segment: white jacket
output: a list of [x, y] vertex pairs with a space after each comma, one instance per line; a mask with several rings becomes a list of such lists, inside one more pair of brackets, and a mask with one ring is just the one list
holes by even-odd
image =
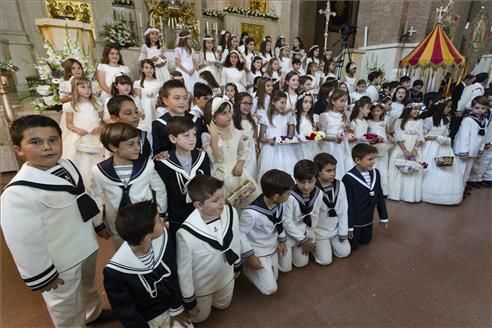
[[[1, 225], [7, 245], [11, 252], [22, 279], [33, 290], [38, 290], [44, 288], [56, 278], [60, 272], [64, 272], [80, 263], [98, 249], [98, 244], [96, 239], [92, 219], [84, 222], [80, 213], [77, 200], [81, 196], [73, 195], [68, 192], [50, 191], [32, 187], [14, 185], [5, 189], [1, 197]], [[30, 166], [26, 162], [11, 182], [18, 181], [25, 181], [54, 186], [73, 186], [66, 180], [50, 173]], [[60, 159], [59, 164], [63, 166], [77, 183], [81, 179], [72, 163]]]

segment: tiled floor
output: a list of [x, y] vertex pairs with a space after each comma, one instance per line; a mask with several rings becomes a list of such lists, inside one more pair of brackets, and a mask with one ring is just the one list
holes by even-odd
[[[384, 230], [376, 227], [373, 243], [366, 247], [362, 247], [346, 259], [336, 260], [330, 267], [323, 267], [313, 264], [279, 277], [279, 290], [273, 297], [262, 296], [243, 276], [238, 280], [232, 305], [229, 309], [213, 312], [209, 320], [198, 326], [203, 327], [355, 327], [492, 327], [492, 189], [481, 188], [459, 206], [447, 207], [424, 204], [412, 204], [388, 202], [391, 219], [390, 229]], [[50, 327], [50, 321], [41, 296], [28, 291], [19, 277], [9, 252], [1, 240], [1, 287], [2, 327]], [[98, 263], [101, 268], [111, 255], [111, 244], [102, 240]], [[119, 327], [119, 323], [113, 322], [100, 327]]]

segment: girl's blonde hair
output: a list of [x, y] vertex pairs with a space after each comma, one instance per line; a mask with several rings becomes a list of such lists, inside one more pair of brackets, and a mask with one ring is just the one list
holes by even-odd
[[269, 123], [274, 127], [273, 122], [273, 115], [276, 110], [274, 103], [278, 101], [283, 98], [287, 99], [287, 95], [284, 92], [279, 90], [276, 90], [272, 92], [271, 100], [267, 110], [267, 115]]
[[[270, 59], [266, 66], [265, 73], [268, 77], [272, 77], [273, 75], [273, 64], [275, 61], [279, 62], [278, 58], [275, 57]], [[278, 72], [279, 76], [281, 75], [281, 71], [279, 68]]]
[[347, 93], [345, 90], [341, 89], [335, 89], [329, 98], [328, 106], [327, 106], [326, 110], [328, 111], [332, 111], [333, 109], [333, 103], [331, 102], [338, 100], [343, 97], [348, 97]]
[[[81, 77], [79, 78], [73, 78], [71, 83], [72, 89], [72, 96], [71, 105], [73, 110], [77, 112], [78, 110], [78, 104], [80, 101], [80, 97], [78, 93], [78, 88], [76, 88], [80, 85], [86, 84], [90, 86], [91, 88], [91, 81], [85, 77]], [[91, 91], [91, 94], [89, 98], [89, 100], [93, 106], [95, 111], [99, 111], [101, 109], [101, 105], [97, 99]]]

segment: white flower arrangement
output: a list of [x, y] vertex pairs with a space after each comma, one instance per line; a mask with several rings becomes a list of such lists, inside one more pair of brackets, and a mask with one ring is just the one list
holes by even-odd
[[221, 18], [225, 15], [223, 11], [214, 9], [215, 10], [206, 9], [202, 9], [202, 14], [203, 16], [216, 17]]
[[88, 58], [80, 48], [78, 42], [74, 42], [69, 36], [67, 31], [65, 42], [62, 50], [56, 50], [49, 40], [44, 40], [43, 46], [46, 52], [46, 56], [42, 56], [36, 53], [34, 55], [36, 63], [34, 65], [39, 77], [40, 82], [35, 88], [37, 95], [33, 98], [32, 103], [33, 109], [37, 111], [43, 111], [49, 109], [61, 110], [61, 103], [59, 97], [59, 85], [63, 78], [64, 70], [62, 65], [64, 61], [70, 58], [78, 60], [82, 64], [86, 77], [91, 78], [94, 74], [95, 70], [95, 66], [90, 66], [88, 62]]
[[223, 9], [223, 12], [228, 13], [247, 16], [255, 17], [266, 18], [274, 20], [278, 20], [279, 18], [275, 12], [273, 11], [265, 11], [255, 10], [244, 8], [228, 6]]
[[115, 44], [122, 48], [126, 48], [131, 47], [136, 45], [136, 39], [132, 31], [130, 31], [128, 26], [126, 22], [122, 21], [116, 21], [112, 23], [104, 25], [104, 32], [100, 34], [102, 38], [106, 43]]

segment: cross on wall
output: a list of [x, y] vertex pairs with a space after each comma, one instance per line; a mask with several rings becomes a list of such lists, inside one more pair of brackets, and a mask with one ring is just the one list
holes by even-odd
[[410, 37], [411, 37], [418, 31], [413, 27], [415, 26], [411, 26], [411, 27], [407, 32]]

